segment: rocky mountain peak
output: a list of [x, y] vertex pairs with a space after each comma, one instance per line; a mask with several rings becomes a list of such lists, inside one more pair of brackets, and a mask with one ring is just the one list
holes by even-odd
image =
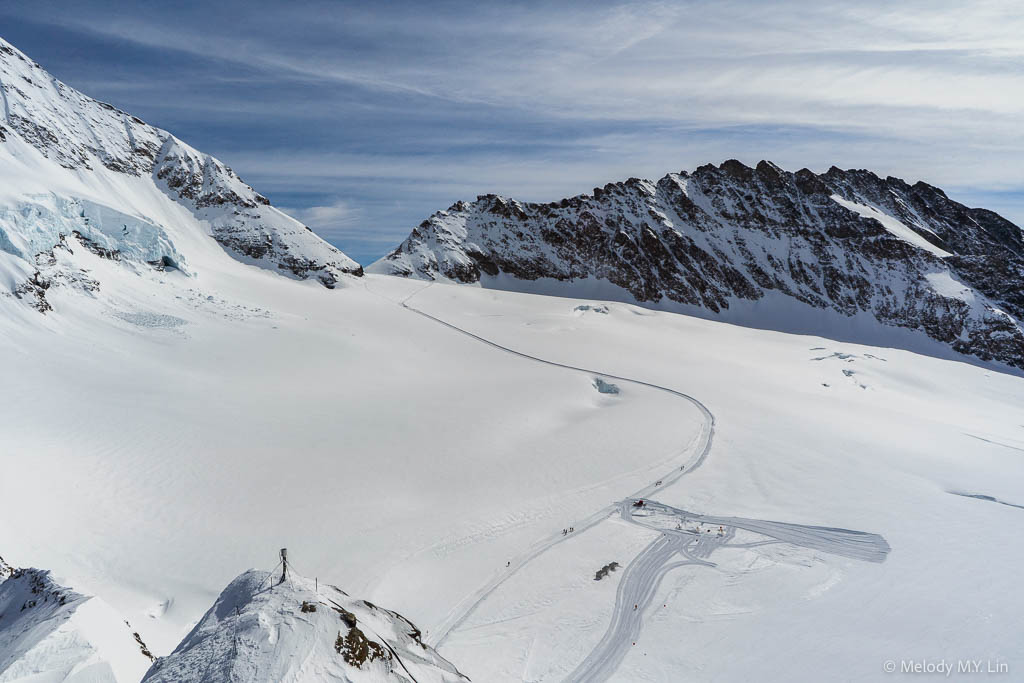
[[[158, 241], [163, 253], [137, 262], [185, 266], [192, 258], [178, 243], [193, 242], [195, 235], [180, 235], [182, 229], [211, 236], [226, 252], [238, 260], [299, 279], [314, 278], [330, 289], [346, 275], [362, 275], [361, 266], [315, 235], [310, 229], [279, 211], [221, 161], [186, 144], [174, 136], [108, 104], [85, 95], [58, 80], [18, 50], [0, 38], [0, 173], [7, 191], [4, 206], [0, 206], [0, 249], [26, 261], [16, 269], [21, 282], [10, 289], [15, 296], [39, 302], [47, 283], [71, 279], [67, 272], [47, 274], [33, 263], [73, 234], [82, 235], [84, 245], [99, 245], [103, 254], [118, 254], [127, 267]], [[38, 217], [54, 214], [54, 207], [86, 205], [98, 207], [89, 220], [71, 215], [39, 224]], [[184, 207], [192, 218], [184, 222], [176, 207]], [[164, 196], [154, 204], [153, 190]], [[49, 305], [37, 304], [39, 310], [49, 310]]]
[[[765, 159], [752, 168], [734, 159], [664, 176], [657, 183], [635, 178], [556, 202], [537, 204], [484, 195], [475, 202], [459, 202], [426, 220], [391, 254], [371, 266], [372, 272], [584, 296], [600, 281], [604, 295], [644, 306], [719, 317], [743, 324], [797, 332], [846, 335], [936, 352], [935, 341], [959, 354], [1024, 368], [1024, 235], [1017, 226], [991, 211], [966, 207], [928, 183], [881, 177], [865, 169], [790, 172]], [[885, 330], [913, 330], [921, 344]]]
[[258, 683], [276, 683], [308, 681], [377, 681], [453, 683], [468, 681], [456, 668], [422, 642], [420, 631], [401, 615], [363, 600], [354, 599], [340, 589], [290, 574], [283, 580], [280, 575], [250, 569], [231, 582], [191, 632], [169, 656], [157, 660], [142, 680], [151, 683], [178, 683], [243, 680]]

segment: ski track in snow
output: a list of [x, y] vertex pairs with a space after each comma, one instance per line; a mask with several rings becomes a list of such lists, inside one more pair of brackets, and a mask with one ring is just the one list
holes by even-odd
[[1022, 448], [979, 436], [971, 433], [964, 432], [964, 435], [977, 440], [1013, 450], [1024, 452], [1024, 448]]
[[[605, 681], [614, 674], [640, 634], [644, 615], [664, 577], [670, 572], [684, 566], [716, 567], [707, 558], [720, 547], [747, 547], [780, 542], [867, 562], [884, 562], [891, 548], [881, 535], [851, 530], [736, 517], [701, 515], [649, 500], [651, 494], [675, 482], [704, 462], [712, 446], [715, 418], [709, 409], [697, 399], [685, 393], [649, 382], [556, 362], [527, 354], [501, 345], [409, 305], [409, 301], [434, 283], [430, 283], [404, 298], [399, 305], [408, 310], [500, 351], [551, 366], [656, 389], [686, 400], [699, 409], [704, 419], [695, 447], [691, 449], [692, 439], [688, 440], [683, 454], [688, 457], [684, 464], [624, 500], [614, 503], [575, 523], [573, 534], [556, 533], [539, 540], [511, 561], [508, 567], [458, 604], [435, 632], [433, 646], [435, 650], [502, 584], [531, 561], [576, 533], [592, 527], [618, 512], [625, 521], [663, 533], [629, 563], [619, 583], [612, 619], [602, 639], [568, 677], [566, 681]], [[731, 544], [738, 528], [773, 539], [755, 543]], [[721, 527], [720, 533], [702, 533], [685, 530], [682, 526], [694, 522], [700, 530], [706, 525]], [[639, 499], [645, 500], [642, 509], [632, 505]], [[685, 560], [670, 562], [679, 553]], [[660, 519], [664, 525], [652, 523]]]
[[[643, 614], [650, 605], [663, 577], [674, 569], [685, 566], [715, 566], [696, 557], [695, 547], [705, 544], [706, 539], [702, 537], [685, 538], [683, 534], [664, 534], [644, 549], [627, 567], [618, 586], [612, 619], [605, 634], [589, 655], [565, 680], [571, 682], [585, 682], [605, 680], [613, 674], [636, 640], [641, 630]], [[684, 561], [668, 563], [678, 553], [690, 558]], [[715, 541], [706, 540], [713, 543], [725, 539], [716, 537]]]
[[[686, 400], [698, 409], [704, 418], [699, 437], [691, 451], [692, 437], [687, 440], [683, 455], [688, 457], [683, 464], [633, 494], [631, 498], [644, 498], [657, 490], [673, 483], [702, 464], [710, 451], [713, 439], [715, 419], [710, 410], [696, 398], [682, 392], [652, 383], [552, 361], [531, 355], [503, 346], [409, 305], [410, 300], [433, 284], [433, 282], [414, 292], [400, 302], [401, 307], [503, 352], [554, 367], [599, 376], [604, 379], [631, 383], [662, 391]], [[450, 634], [470, 616], [481, 603], [502, 584], [531, 561], [571, 536], [557, 532], [539, 540], [518, 556], [510, 561], [510, 566], [461, 602], [455, 608], [435, 631], [432, 646], [438, 650]], [[592, 527], [606, 519], [620, 509], [620, 504], [615, 502], [572, 524], [575, 534]]]
[[[692, 521], [699, 525], [720, 526], [726, 529], [739, 528], [786, 543], [862, 561], [879, 563], [884, 561], [891, 549], [887, 541], [877, 534], [839, 528], [813, 526], [765, 520], [696, 514], [657, 502], [644, 500], [643, 517], [654, 518], [661, 514], [682, 525]], [[632, 501], [624, 501], [621, 506], [623, 518], [650, 528], [675, 533], [686, 533], [651, 524], [644, 524], [636, 519], [636, 509], [631, 506]]]
[[1015, 508], [1024, 509], [1024, 505], [1017, 504], [1002, 500], [990, 495], [957, 491], [949, 491], [951, 494], [963, 497], [991, 502]]
[[[781, 542], [864, 561], [883, 563], [891, 548], [881, 535], [844, 529], [812, 526], [735, 517], [722, 517], [696, 514], [646, 499], [642, 508], [634, 507], [635, 500], [626, 500], [619, 504], [623, 520], [664, 533], [629, 564], [619, 584], [612, 620], [600, 642], [566, 680], [572, 682], [605, 681], [613, 675], [639, 636], [644, 611], [650, 604], [664, 576], [677, 568], [696, 565], [710, 567], [716, 566], [706, 559], [716, 550], [723, 547], [748, 547], [774, 542]], [[776, 539], [757, 543], [730, 544], [737, 529], [743, 529]], [[719, 533], [704, 533], [704, 525], [721, 527]], [[677, 553], [686, 557], [685, 561], [668, 563]], [[670, 526], [662, 526], [651, 523], [658, 518]], [[696, 523], [698, 532], [683, 527]]]

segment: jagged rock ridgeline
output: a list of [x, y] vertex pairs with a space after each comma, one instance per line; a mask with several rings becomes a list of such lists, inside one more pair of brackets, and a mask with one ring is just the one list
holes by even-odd
[[589, 291], [583, 283], [602, 283], [622, 300], [673, 310], [720, 315], [751, 302], [788, 301], [811, 313], [827, 311], [849, 317], [866, 315], [885, 326], [918, 331], [960, 353], [1024, 368], [1024, 232], [992, 211], [965, 207], [932, 185], [880, 177], [866, 170], [786, 171], [765, 160], [753, 168], [734, 160], [665, 176], [656, 183], [635, 178], [594, 189], [593, 193], [550, 203], [528, 203], [488, 194], [469, 202], [459, 202], [423, 221], [396, 250], [370, 267], [370, 272], [535, 290], [525, 284], [534, 281], [553, 283], [557, 292]]
[[[49, 207], [53, 200], [39, 200], [42, 191], [52, 192], [58, 202], [75, 203], [84, 199], [104, 210], [89, 223], [77, 220], [70, 228], [102, 249], [121, 252], [130, 261], [134, 252], [149, 248], [155, 237], [135, 227], [154, 226], [162, 231], [162, 252], [147, 260], [163, 264], [163, 255], [176, 264], [187, 261], [188, 254], [175, 254], [175, 234], [180, 209], [162, 211], [164, 216], [148, 215], [139, 206], [152, 209], [152, 189], [191, 215], [188, 227], [208, 232], [224, 250], [241, 261], [301, 279], [314, 278], [327, 287], [334, 287], [343, 275], [363, 275], [361, 266], [297, 221], [279, 211], [222, 162], [187, 145], [174, 136], [112, 106], [89, 97], [57, 80], [13, 46], [0, 39], [0, 163], [9, 169], [5, 184], [8, 205], [0, 209], [0, 249], [26, 260], [58, 244], [57, 234], [50, 235], [28, 219], [37, 206]], [[52, 168], [53, 186], [33, 181], [25, 167], [44, 179]], [[110, 209], [128, 217], [105, 221], [114, 225], [108, 230], [100, 217], [109, 217]], [[79, 185], [91, 190], [89, 196], [75, 194]], [[73, 190], [59, 187], [58, 177], [77, 181], [64, 183]]]

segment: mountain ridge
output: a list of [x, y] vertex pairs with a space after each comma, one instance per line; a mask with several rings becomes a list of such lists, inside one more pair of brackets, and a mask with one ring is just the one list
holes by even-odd
[[[666, 175], [656, 182], [633, 178], [552, 203], [528, 203], [492, 194], [457, 203], [423, 221], [395, 250], [366, 269], [371, 272], [537, 292], [532, 283], [548, 283], [545, 293], [580, 294], [582, 283], [599, 284], [600, 295], [652, 307], [716, 315], [770, 301], [785, 300], [778, 313], [796, 304], [806, 318], [824, 311], [846, 318], [869, 316], [882, 326], [920, 332], [957, 353], [1024, 369], [1024, 287], [1024, 232], [996, 213], [959, 204], [933, 185], [880, 177], [867, 170], [787, 171], [766, 160], [751, 168], [735, 160]], [[771, 312], [762, 311], [761, 318], [735, 316], [738, 323], [759, 326]]]
[[49, 570], [9, 567], [0, 558], [0, 681], [46, 680], [73, 683], [118, 683], [138, 680], [152, 663], [153, 657], [139, 633], [108, 604], [98, 597], [83, 594], [56, 581]]
[[[5, 186], [0, 198], [0, 260], [13, 255], [18, 262], [0, 265], [11, 293], [44, 312], [51, 308], [44, 302], [47, 286], [71, 280], [74, 267], [48, 272], [33, 262], [74, 235], [81, 245], [101, 256], [149, 266], [184, 268], [196, 251], [195, 244], [210, 236], [233, 259], [297, 279], [313, 279], [332, 289], [346, 276], [362, 276], [362, 267], [304, 225], [275, 208], [223, 162], [188, 145], [170, 133], [106, 103], [94, 99], [63, 83], [0, 37], [0, 178]], [[99, 208], [88, 216], [67, 215], [53, 204], [79, 204], [85, 200]], [[180, 245], [190, 241], [195, 245], [188, 251]]]
[[335, 586], [314, 582], [289, 572], [287, 576], [251, 569], [235, 578], [225, 589], [195, 627], [169, 656], [157, 659], [142, 680], [156, 683], [245, 680], [275, 682], [314, 680], [355, 681], [431, 681], [451, 683], [468, 680], [454, 666], [422, 642], [420, 631], [402, 615], [364, 600], [356, 600]]

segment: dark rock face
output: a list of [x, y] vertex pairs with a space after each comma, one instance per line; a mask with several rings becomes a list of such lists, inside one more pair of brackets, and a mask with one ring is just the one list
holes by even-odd
[[204, 155], [169, 136], [159, 151], [152, 172], [154, 181], [180, 202], [191, 207], [197, 216], [207, 221], [212, 235], [223, 248], [245, 260], [266, 264], [300, 279], [314, 277], [328, 288], [334, 288], [343, 273], [358, 276], [363, 274], [362, 267], [335, 248], [317, 237], [305, 227], [271, 207], [268, 200], [242, 181], [231, 169], [209, 155]]
[[426, 220], [393, 252], [370, 270], [418, 278], [477, 282], [499, 274], [526, 281], [546, 278], [567, 283], [588, 277], [612, 283], [640, 305], [693, 307], [719, 314], [739, 302], [783, 295], [811, 308], [852, 316], [866, 313], [885, 325], [921, 331], [961, 353], [1024, 367], [1024, 231], [991, 211], [970, 208], [949, 199], [941, 190], [921, 182], [911, 185], [897, 178], [881, 178], [868, 171], [831, 169], [820, 175], [805, 169], [792, 174], [764, 160], [752, 169], [734, 160], [667, 175], [656, 183], [635, 178], [594, 189], [594, 193], [547, 204], [522, 203], [493, 195], [479, 196], [475, 202], [460, 202]]
[[41, 313], [45, 313], [52, 310], [52, 307], [46, 298], [46, 293], [51, 284], [50, 281], [42, 277], [40, 272], [36, 271], [29, 279], [15, 287], [13, 294], [16, 298], [25, 300], [35, 309]]
[[120, 251], [116, 249], [108, 249], [102, 246], [85, 236], [77, 230], [72, 233], [79, 242], [87, 249], [98, 256], [111, 260], [120, 260]]
[[361, 667], [366, 663], [383, 658], [391, 659], [391, 655], [380, 644], [366, 638], [365, 634], [357, 627], [353, 626], [349, 630], [346, 636], [342, 636], [339, 631], [335, 644], [335, 648], [338, 654], [342, 655], [346, 663], [352, 666]]

